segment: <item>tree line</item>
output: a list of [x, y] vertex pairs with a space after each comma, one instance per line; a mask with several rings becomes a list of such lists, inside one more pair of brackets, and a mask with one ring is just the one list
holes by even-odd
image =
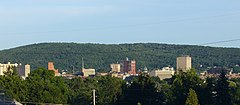
[[[146, 66], [150, 69], [161, 68], [169, 65], [175, 67], [176, 63], [176, 57], [183, 55], [189, 55], [192, 57], [193, 65], [198, 70], [205, 70], [207, 67], [218, 66], [234, 67], [236, 64], [240, 65], [240, 48], [230, 48], [208, 47], [203, 46], [183, 45], [160, 44], [156, 43], [146, 43], [124, 44], [88, 44], [66, 43], [43, 43], [30, 45], [0, 51], [1, 63], [6, 62], [10, 62], [26, 64], [30, 64], [33, 70], [39, 67], [47, 67], [47, 62], [50, 61], [54, 62], [56, 68], [60, 70], [67, 70], [71, 71], [73, 66], [75, 68], [75, 72], [81, 70], [82, 58], [84, 58], [85, 66], [87, 68], [94, 68], [98, 71], [103, 72], [110, 71], [110, 64], [119, 62], [127, 57], [130, 59], [135, 59], [137, 63], [137, 70], [142, 69]], [[198, 68], [201, 65], [202, 68]], [[234, 70], [238, 72], [240, 70]]]
[[187, 72], [183, 72], [176, 75], [169, 79], [161, 80], [157, 77], [149, 77], [149, 75], [143, 73], [140, 75], [127, 80], [123, 80], [121, 79], [108, 76], [99, 76], [92, 78], [84, 78], [86, 79], [79, 78], [67, 79], [63, 77], [56, 77], [53, 72], [44, 68], [38, 68], [31, 73], [25, 80], [18, 76], [16, 72], [7, 72], [2, 76], [0, 78], [1, 89], [5, 91], [8, 96], [15, 99], [20, 102], [37, 103], [67, 104], [74, 105], [92, 105], [92, 90], [96, 90], [96, 99], [97, 105], [200, 105], [240, 105], [240, 79], [230, 79], [226, 78], [224, 71], [218, 78], [211, 78], [201, 79], [196, 73], [193, 69]]

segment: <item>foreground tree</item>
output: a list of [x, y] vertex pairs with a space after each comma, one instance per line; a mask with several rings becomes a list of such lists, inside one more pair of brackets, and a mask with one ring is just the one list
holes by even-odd
[[55, 77], [53, 71], [47, 70], [43, 68], [38, 68], [32, 72], [26, 80], [27, 85], [28, 89], [28, 100], [26, 101], [31, 102], [47, 103], [60, 104], [66, 104], [68, 99], [69, 91], [68, 92], [68, 87], [64, 82], [63, 78], [61, 77]]
[[175, 76], [173, 77], [173, 81], [171, 86], [172, 92], [173, 90], [173, 95], [170, 95], [174, 97], [172, 101], [168, 102], [168, 104], [175, 105], [184, 105], [190, 88], [194, 89], [198, 94], [201, 93], [201, 90], [203, 82], [196, 73], [194, 69], [192, 69], [187, 72], [181, 72]]
[[198, 105], [198, 98], [196, 92], [192, 89], [190, 87], [187, 99], [185, 103], [185, 105]]
[[202, 105], [213, 105], [215, 102], [214, 97], [216, 97], [216, 86], [217, 78], [206, 78], [205, 85], [204, 83], [203, 88], [201, 92], [200, 91], [200, 95], [198, 92], [199, 101], [200, 99], [199, 104]]
[[148, 76], [144, 75], [140, 75], [140, 76], [133, 78], [133, 80], [127, 83], [129, 84], [124, 88], [124, 95], [122, 99], [118, 101], [117, 100], [117, 105], [138, 105], [136, 104], [141, 103], [143, 105], [161, 105], [162, 103], [161, 97], [157, 89], [156, 85], [157, 85], [155, 81], [154, 83], [154, 80]]
[[15, 67], [11, 67], [13, 68], [8, 68], [8, 70], [6, 72], [5, 71], [3, 76], [0, 76], [0, 85], [3, 91], [4, 90], [8, 96], [6, 97], [9, 97], [9, 100], [13, 99], [12, 98], [17, 100], [18, 101], [22, 102], [26, 101], [28, 97], [27, 94], [27, 88], [26, 83], [22, 78], [18, 76], [17, 71]]
[[216, 105], [231, 105], [231, 100], [230, 91], [228, 79], [226, 76], [226, 73], [223, 71], [222, 71], [217, 81], [216, 92], [216, 100], [215, 98]]

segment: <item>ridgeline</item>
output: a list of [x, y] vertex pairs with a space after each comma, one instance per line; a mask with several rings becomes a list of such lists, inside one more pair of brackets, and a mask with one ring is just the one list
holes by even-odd
[[81, 67], [82, 59], [84, 57], [85, 67], [88, 68], [94, 68], [98, 71], [110, 71], [110, 64], [119, 62], [127, 57], [130, 59], [135, 59], [137, 62], [137, 69], [143, 69], [146, 65], [149, 69], [160, 68], [169, 65], [175, 67], [176, 65], [176, 57], [183, 55], [189, 55], [192, 57], [193, 67], [198, 69], [199, 65], [203, 65], [203, 68], [206, 68], [210, 66], [220, 66], [231, 67], [237, 64], [240, 64], [240, 48], [228, 48], [210, 47], [190, 45], [174, 45], [168, 44], [146, 43], [124, 44], [89, 44], [67, 43], [42, 43], [38, 44], [34, 44], [0, 51], [0, 63], [9, 62], [15, 63], [30, 64], [33, 70], [38, 67], [47, 67], [47, 62], [51, 61], [54, 62], [56, 68], [60, 70], [66, 69], [71, 70], [74, 68], [75, 71], [79, 71]]

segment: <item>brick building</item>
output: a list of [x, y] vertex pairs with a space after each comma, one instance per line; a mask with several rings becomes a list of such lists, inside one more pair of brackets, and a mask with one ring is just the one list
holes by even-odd
[[134, 60], [129, 60], [127, 57], [126, 60], [124, 60], [120, 63], [121, 67], [121, 73], [125, 73], [132, 74], [132, 75], [136, 74], [136, 61]]
[[55, 76], [59, 74], [58, 71], [59, 70], [54, 68], [54, 63], [52, 62], [48, 62], [48, 70], [53, 70], [55, 74]]

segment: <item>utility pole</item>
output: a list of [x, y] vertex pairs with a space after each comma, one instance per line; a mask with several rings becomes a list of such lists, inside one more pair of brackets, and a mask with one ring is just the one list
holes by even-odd
[[72, 70], [72, 74], [76, 73], [75, 72], [74, 68], [75, 69], [76, 68], [72, 65], [70, 66]]
[[82, 56], [82, 71], [84, 68], [84, 60]]
[[93, 105], [96, 105], [96, 98], [95, 94], [96, 90], [94, 88], [93, 93]]

